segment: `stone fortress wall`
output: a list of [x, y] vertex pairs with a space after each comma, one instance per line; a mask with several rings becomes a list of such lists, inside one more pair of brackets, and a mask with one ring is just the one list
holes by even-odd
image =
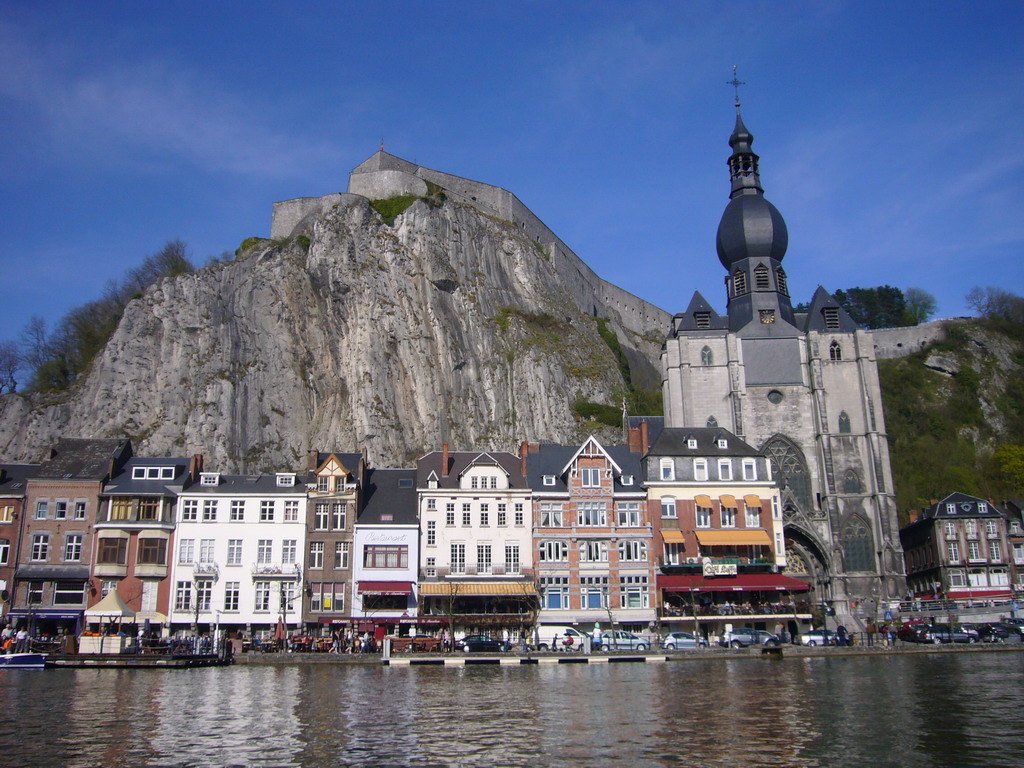
[[271, 239], [287, 238], [309, 217], [319, 215], [353, 194], [368, 199], [384, 199], [400, 195], [427, 196], [429, 182], [442, 188], [450, 199], [472, 206], [488, 214], [512, 223], [548, 253], [556, 269], [573, 295], [581, 312], [595, 316], [605, 316], [614, 311], [623, 327], [639, 335], [652, 334], [660, 338], [668, 331], [671, 320], [670, 313], [602, 279], [511, 192], [501, 188], [419, 166], [380, 151], [351, 172], [347, 193], [295, 199], [274, 203], [271, 228]]
[[971, 318], [958, 317], [930, 321], [917, 326], [877, 329], [871, 331], [876, 359], [889, 359], [907, 356], [921, 350], [931, 344], [946, 339], [946, 324], [969, 322]]

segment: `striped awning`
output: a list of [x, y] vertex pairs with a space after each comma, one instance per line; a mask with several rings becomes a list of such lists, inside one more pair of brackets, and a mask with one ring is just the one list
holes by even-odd
[[751, 494], [743, 496], [745, 504], [749, 507], [762, 507], [762, 502], [759, 496]]
[[710, 508], [712, 503], [711, 496], [703, 494], [695, 495], [695, 504], [700, 507], [706, 508]]
[[732, 495], [724, 494], [719, 497], [720, 502], [723, 507], [734, 508], [737, 506], [736, 498]]
[[534, 583], [520, 582], [455, 582], [421, 582], [418, 586], [419, 596], [439, 596], [450, 597], [473, 596], [537, 596], [537, 591]]
[[701, 545], [708, 546], [771, 546], [771, 539], [766, 531], [757, 529], [749, 529], [747, 530], [733, 530], [729, 531], [723, 530], [698, 530], [696, 533], [698, 541]]
[[663, 529], [661, 533], [665, 543], [684, 543], [684, 537], [682, 531], [676, 530], [667, 530]]

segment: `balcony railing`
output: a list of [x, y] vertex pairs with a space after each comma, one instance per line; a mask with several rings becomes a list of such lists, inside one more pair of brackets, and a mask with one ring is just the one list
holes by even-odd
[[219, 572], [218, 564], [209, 562], [203, 562], [193, 564], [193, 576], [204, 576], [216, 578]]
[[298, 564], [291, 563], [258, 563], [253, 565], [252, 570], [252, 574], [254, 578], [274, 578], [297, 579], [301, 576]]

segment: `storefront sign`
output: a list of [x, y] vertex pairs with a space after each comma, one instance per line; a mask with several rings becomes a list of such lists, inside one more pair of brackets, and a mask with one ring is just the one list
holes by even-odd
[[704, 559], [703, 564], [703, 574], [705, 577], [712, 576], [737, 576], [738, 568], [736, 564], [714, 563], [709, 559]]

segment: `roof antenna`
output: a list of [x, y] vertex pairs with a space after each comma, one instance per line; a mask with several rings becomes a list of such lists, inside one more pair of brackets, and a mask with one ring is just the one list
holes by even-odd
[[384, 153], [385, 149], [384, 139], [382, 135], [380, 143], [380, 151]]
[[731, 81], [727, 81], [727, 84], [734, 86], [735, 90], [735, 107], [739, 115], [741, 102], [740, 103], [739, 86], [747, 83], [743, 81], [739, 81], [737, 77], [737, 65], [733, 65], [733, 78]]

